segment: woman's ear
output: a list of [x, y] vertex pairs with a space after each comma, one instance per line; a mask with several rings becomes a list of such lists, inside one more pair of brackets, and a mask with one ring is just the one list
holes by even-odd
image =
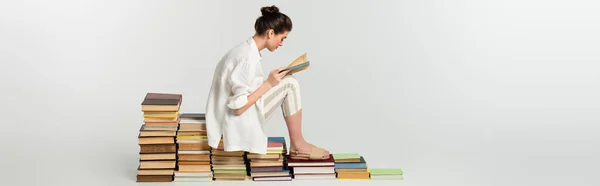
[[267, 32], [268, 38], [270, 39], [274, 37], [274, 30], [273, 29], [269, 29]]

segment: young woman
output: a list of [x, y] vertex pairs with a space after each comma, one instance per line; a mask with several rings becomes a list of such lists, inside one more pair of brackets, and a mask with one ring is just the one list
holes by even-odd
[[302, 110], [300, 88], [297, 80], [286, 72], [278, 73], [284, 66], [270, 71], [267, 78], [264, 77], [261, 65], [261, 50], [266, 49], [272, 52], [282, 45], [288, 34], [292, 29], [292, 21], [288, 16], [280, 12], [277, 6], [261, 7], [262, 15], [255, 22], [255, 35], [228, 51], [220, 61], [215, 70], [206, 107], [207, 134], [209, 143], [212, 148], [217, 148], [222, 138], [225, 151], [244, 151], [252, 153], [266, 154], [267, 148], [267, 138], [263, 129], [264, 125], [271, 117], [276, 109], [281, 108], [287, 126], [290, 139], [290, 158], [297, 159], [329, 159], [329, 152], [306, 141], [302, 134]]

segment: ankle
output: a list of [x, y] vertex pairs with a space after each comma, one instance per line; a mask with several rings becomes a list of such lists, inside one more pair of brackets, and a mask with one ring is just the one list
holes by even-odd
[[296, 148], [300, 148], [305, 147], [309, 145], [309, 143], [303, 140], [295, 140], [297, 141], [292, 141], [291, 143], [292, 147]]

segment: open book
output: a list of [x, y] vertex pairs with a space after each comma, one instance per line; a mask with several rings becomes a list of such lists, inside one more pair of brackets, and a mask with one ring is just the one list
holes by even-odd
[[280, 73], [284, 71], [290, 71], [285, 75], [290, 75], [307, 69], [310, 65], [310, 63], [307, 58], [307, 54], [305, 53], [304, 53], [288, 65], [287, 68], [284, 69], [279, 72]]

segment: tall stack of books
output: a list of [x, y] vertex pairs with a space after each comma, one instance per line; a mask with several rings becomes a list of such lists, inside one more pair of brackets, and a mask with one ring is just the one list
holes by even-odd
[[178, 164], [177, 162], [178, 168], [175, 174], [174, 181], [181, 182], [199, 182], [212, 181], [212, 177], [210, 153], [210, 147], [208, 143], [206, 127], [205, 114], [203, 113], [183, 113], [180, 115], [179, 128], [177, 132], [177, 138], [176, 142], [178, 147], [177, 156]]
[[175, 139], [179, 117], [179, 110], [182, 100], [182, 94], [156, 93], [147, 93], [141, 104], [144, 121], [140, 129], [138, 137], [138, 143], [140, 147], [140, 160], [136, 181], [139, 182], [172, 182], [176, 166], [176, 150]]
[[222, 138], [217, 148], [211, 148], [211, 156], [213, 176], [213, 181], [243, 181], [250, 180], [250, 177], [248, 176], [246, 163], [247, 159], [247, 153], [244, 151], [224, 151], [223, 140]]
[[403, 180], [403, 170], [399, 168], [374, 168], [370, 170], [371, 180]]
[[370, 179], [369, 170], [365, 161], [364, 157], [359, 155], [358, 153], [337, 153], [333, 155], [335, 163], [335, 170], [337, 175], [337, 179], [350, 180], [366, 180]]
[[336, 180], [336, 175], [334, 169], [335, 164], [332, 154], [328, 159], [322, 160], [315, 160], [293, 159], [288, 159], [288, 167], [290, 167], [293, 174], [293, 178], [298, 180], [311, 179], [315, 179]]
[[286, 141], [284, 137], [268, 137], [268, 141], [267, 154], [248, 153], [247, 157], [250, 169], [250, 175], [253, 181], [292, 181], [292, 176], [289, 169], [287, 167], [286, 156], [287, 152], [287, 148]]

